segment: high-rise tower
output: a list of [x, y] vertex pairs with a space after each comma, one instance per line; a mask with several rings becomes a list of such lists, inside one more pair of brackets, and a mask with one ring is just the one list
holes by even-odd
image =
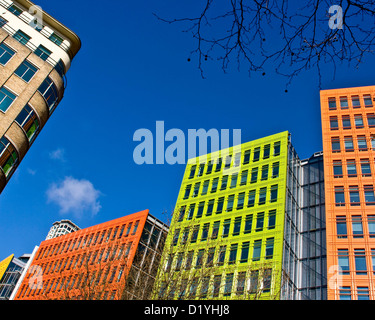
[[69, 69], [73, 58], [79, 50], [81, 45], [80, 40], [74, 33], [41, 9], [28, 0], [18, 0], [14, 1], [0, 0], [0, 192], [4, 189], [5, 185], [39, 133], [63, 97], [65, 86], [65, 74]]
[[328, 289], [328, 300], [351, 299], [355, 300], [366, 299], [375, 299], [374, 273], [375, 269], [375, 197], [374, 193], [375, 179], [375, 168], [374, 164], [375, 152], [375, 111], [373, 99], [375, 98], [375, 86], [369, 86], [330, 90], [324, 90], [320, 92], [321, 102], [325, 187], [327, 248]]

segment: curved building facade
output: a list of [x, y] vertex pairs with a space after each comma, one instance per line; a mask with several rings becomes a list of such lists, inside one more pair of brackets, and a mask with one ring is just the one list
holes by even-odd
[[69, 220], [60, 220], [62, 221], [58, 221], [54, 222], [46, 238], [46, 240], [54, 238], [80, 230], [80, 228], [72, 222]]
[[80, 40], [75, 34], [31, 2], [27, 0], [10, 1], [6, 0], [0, 0], [0, 193], [2, 191], [17, 167], [63, 97], [65, 86], [65, 75], [81, 45]]

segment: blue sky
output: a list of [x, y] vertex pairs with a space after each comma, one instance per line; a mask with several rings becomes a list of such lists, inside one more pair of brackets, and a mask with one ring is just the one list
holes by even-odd
[[[194, 44], [189, 34], [181, 33], [181, 28], [158, 21], [152, 13], [170, 16], [192, 11], [196, 7], [169, 0], [163, 1], [116, 1], [103, 7], [104, 1], [60, 1], [40, 0], [35, 2], [79, 35], [82, 41], [82, 47], [67, 74], [68, 84], [65, 96], [0, 196], [0, 260], [13, 253], [17, 256], [29, 252], [45, 238], [53, 222], [67, 217], [83, 228], [146, 209], [161, 219], [163, 210], [171, 213], [176, 201], [185, 166], [180, 164], [172, 165], [136, 165], [133, 160], [133, 151], [138, 142], [133, 142], [133, 134], [137, 129], [146, 128], [155, 133], [155, 121], [164, 121], [165, 130], [177, 128], [187, 133], [187, 129], [241, 129], [243, 142], [286, 130], [291, 131], [293, 144], [301, 158], [305, 158], [322, 149], [318, 80], [315, 71], [307, 71], [298, 76], [285, 94], [285, 78], [275, 75], [270, 67], [266, 74], [249, 77], [246, 68], [239, 72], [234, 65], [226, 75], [214, 61], [206, 61], [205, 70], [206, 79], [202, 79], [194, 58], [189, 63], [187, 59]], [[347, 67], [340, 67], [333, 82], [329, 67], [324, 73], [322, 85], [324, 89], [343, 87], [374, 85], [370, 70], [374, 70], [374, 58], [369, 58], [361, 68], [355, 70]], [[74, 196], [66, 199], [69, 190]]]

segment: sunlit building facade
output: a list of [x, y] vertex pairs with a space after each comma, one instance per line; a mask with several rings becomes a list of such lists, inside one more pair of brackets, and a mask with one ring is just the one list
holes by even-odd
[[[162, 222], [149, 214], [148, 209], [139, 212], [47, 240], [42, 242], [31, 265], [39, 273], [28, 273], [21, 284], [15, 298], [16, 300], [55, 299], [111, 300], [130, 299], [147, 299], [151, 292], [160, 258], [160, 252], [165, 240], [168, 227]], [[30, 277], [36, 278], [32, 285], [30, 287]]]
[[[311, 161], [306, 161], [302, 164], [291, 143], [289, 132], [283, 132], [189, 160], [187, 165], [178, 197], [157, 280], [157, 298], [169, 299], [310, 299], [310, 293], [306, 289], [303, 298], [301, 292], [302, 257], [300, 224], [302, 212], [302, 166], [306, 170]], [[309, 287], [313, 282], [304, 281], [305, 289]], [[305, 243], [312, 238], [309, 236], [304, 238]], [[308, 260], [312, 256], [307, 254], [304, 258]], [[323, 298], [319, 293], [317, 299]], [[305, 188], [308, 195], [309, 189]]]
[[65, 75], [71, 65], [72, 60], [79, 50], [81, 45], [80, 39], [74, 33], [41, 9], [28, 0], [0, 0], [0, 154], [0, 192], [2, 191], [18, 165], [24, 157], [33, 142], [52, 114], [63, 97], [66, 83]]
[[322, 90], [320, 94], [321, 104], [324, 165], [327, 241], [328, 299], [333, 300], [350, 300], [375, 299], [375, 210], [375, 197], [374, 193], [375, 181], [375, 168], [374, 164], [375, 152], [375, 110], [374, 106], [375, 86]]

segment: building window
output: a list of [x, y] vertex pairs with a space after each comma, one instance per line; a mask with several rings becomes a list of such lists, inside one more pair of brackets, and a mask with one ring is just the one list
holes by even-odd
[[215, 201], [216, 200], [213, 199], [209, 200], [207, 207], [206, 216], [211, 216], [212, 214]]
[[358, 143], [358, 147], [359, 151], [367, 151], [367, 144], [366, 137], [364, 136], [358, 136], [357, 139]]
[[260, 259], [261, 254], [261, 250], [262, 240], [255, 240], [254, 243], [253, 253], [253, 257], [252, 260], [255, 261], [259, 261]]
[[340, 287], [339, 292], [339, 299], [342, 300], [351, 300], [351, 288], [348, 286], [343, 286], [345, 287]]
[[[180, 208], [178, 222], [179, 222], [183, 221], [185, 213], [186, 207], [187, 206], [183, 206]], [[121, 233], [122, 236], [123, 229], [122, 227], [120, 234]], [[120, 235], [119, 237], [121, 237]]]
[[0, 110], [6, 112], [7, 110], [16, 98], [16, 95], [14, 94], [4, 87], [3, 87], [1, 88], [0, 89]]
[[24, 81], [29, 82], [33, 76], [34, 76], [38, 69], [38, 68], [33, 65], [26, 60], [24, 60], [22, 64], [19, 66], [15, 72], [15, 74], [24, 80]]
[[348, 152], [353, 152], [354, 150], [353, 138], [350, 136], [346, 136], [345, 138], [344, 136], [344, 141], [345, 151]]
[[247, 207], [253, 207], [255, 203], [256, 191], [257, 190], [250, 190], [249, 193], [248, 198], [248, 202]]
[[190, 170], [189, 179], [192, 179], [194, 177], [196, 169], [196, 165], [192, 165], [194, 166], [191, 166]]
[[252, 214], [248, 214], [250, 215], [246, 215], [245, 219], [244, 232], [245, 234], [250, 233], [251, 233], [252, 228], [252, 224], [253, 216]]
[[229, 195], [228, 198], [226, 211], [228, 212], [233, 210], [234, 198], [236, 196], [232, 195]]
[[220, 190], [225, 190], [227, 187], [228, 179], [228, 175], [226, 175], [222, 177]]
[[249, 163], [250, 161], [251, 150], [247, 150], [244, 152], [244, 156], [243, 163], [244, 165]]
[[51, 54], [52, 52], [43, 46], [42, 45], [38, 45], [40, 46], [36, 49], [35, 49], [34, 53], [38, 56], [43, 60], [46, 61]]
[[257, 181], [258, 172], [258, 168], [256, 167], [257, 168], [252, 168], [251, 174], [251, 178], [250, 183], [256, 183]]
[[57, 103], [59, 98], [59, 94], [56, 86], [54, 83], [50, 78], [46, 78], [39, 88], [38, 89], [38, 90], [44, 98], [46, 101], [50, 111], [55, 107]]
[[344, 115], [343, 117], [342, 115], [342, 119], [343, 129], [351, 129], [351, 124], [349, 115]]
[[214, 278], [213, 287], [212, 296], [214, 297], [218, 297], [220, 292], [221, 282], [221, 275], [215, 275]]
[[227, 156], [225, 160], [225, 164], [224, 169], [229, 169], [231, 165], [232, 157], [230, 154], [229, 156]]
[[268, 159], [270, 155], [270, 144], [268, 144], [264, 146], [263, 155], [263, 159]]
[[14, 5], [10, 5], [12, 6], [8, 7], [8, 11], [12, 12], [14, 15], [19, 16], [22, 14], [23, 10], [22, 10], [16, 6]]
[[340, 152], [340, 141], [339, 137], [332, 137], [331, 140], [331, 144], [332, 152], [335, 153]]
[[373, 106], [372, 102], [371, 95], [367, 94], [363, 96], [364, 102], [365, 107], [371, 107]]
[[230, 223], [231, 219], [227, 219], [224, 221], [222, 235], [223, 238], [228, 237], [230, 228]]
[[341, 109], [348, 109], [349, 105], [348, 104], [348, 100], [346, 96], [342, 96], [341, 98], [340, 96], [340, 105]]
[[233, 236], [239, 235], [240, 233], [242, 218], [243, 217], [236, 217], [234, 223], [233, 232]]
[[197, 197], [199, 192], [200, 186], [200, 182], [198, 182], [194, 185], [194, 189], [193, 192], [192, 197]]
[[364, 186], [365, 204], [368, 205], [375, 205], [375, 199], [373, 187], [372, 185], [366, 185]]
[[241, 159], [241, 153], [239, 152], [240, 153], [236, 153], [235, 156], [234, 163], [234, 167], [238, 167], [240, 165]]
[[258, 232], [263, 230], [264, 220], [264, 212], [262, 212], [257, 214], [256, 227], [255, 231]]
[[375, 215], [368, 215], [368, 226], [369, 234], [370, 238], [374, 238], [375, 236]]
[[200, 226], [198, 225], [196, 226], [194, 226], [192, 233], [191, 239], [191, 243], [195, 243], [196, 242], [198, 237], [199, 229]]
[[39, 131], [39, 121], [36, 114], [32, 108], [28, 105], [26, 105], [19, 114], [15, 120], [24, 130], [27, 136], [29, 141], [32, 142]]
[[206, 174], [211, 174], [212, 173], [213, 165], [213, 161], [210, 161], [209, 160], [207, 169]]
[[220, 221], [215, 221], [213, 225], [212, 233], [211, 238], [213, 239], [217, 239], [219, 232], [220, 225]]
[[238, 174], [233, 174], [231, 177], [231, 183], [230, 188], [235, 188], [237, 184], [238, 176]]
[[198, 170], [198, 172], [197, 177], [198, 177], [202, 176], [204, 171], [205, 165], [206, 164], [200, 164]]
[[203, 195], [207, 194], [209, 185], [209, 180], [205, 180], [203, 184], [202, 192], [201, 195]]
[[273, 258], [274, 244], [274, 238], [267, 238], [266, 241], [265, 255], [265, 259], [271, 259]]
[[348, 249], [338, 249], [338, 264], [340, 272], [340, 274], [349, 274], [349, 269], [350, 271], [349, 264], [349, 254]]
[[8, 23], [8, 21], [2, 17], [0, 17], [0, 27], [2, 27]]
[[347, 229], [346, 220], [346, 216], [337, 216], [336, 219], [337, 236], [339, 239], [342, 238], [347, 238]]
[[212, 184], [211, 189], [211, 193], [215, 193], [217, 190], [218, 186], [219, 178], [214, 178]]
[[246, 279], [246, 272], [238, 272], [237, 279], [236, 295], [242, 295], [244, 294]]
[[359, 190], [358, 186], [349, 186], [350, 206], [358, 206], [360, 205], [360, 201]]
[[261, 176], [261, 180], [267, 180], [268, 178], [268, 172], [269, 166], [268, 164], [263, 166], [262, 165]]
[[360, 216], [352, 216], [352, 221], [353, 237], [356, 238], [363, 238], [363, 234], [362, 217]]
[[226, 245], [222, 246], [220, 246], [218, 256], [218, 265], [223, 265], [225, 260], [226, 250]]
[[280, 155], [280, 147], [281, 149], [280, 141], [276, 142], [274, 144], [274, 156], [276, 156]]
[[375, 114], [371, 113], [373, 114], [367, 114], [367, 118], [368, 126], [371, 128], [375, 127]]
[[358, 300], [369, 300], [369, 288], [367, 287], [357, 287], [357, 292]]
[[360, 161], [361, 165], [361, 169], [362, 177], [371, 177], [371, 170], [370, 163], [368, 159], [361, 159]]
[[363, 119], [361, 114], [357, 114], [359, 115], [355, 115], [354, 117], [356, 129], [360, 129], [364, 128], [364, 126]]
[[63, 40], [62, 38], [55, 33], [52, 33], [50, 37], [49, 38], [51, 41], [59, 46], [62, 44]]
[[245, 170], [241, 172], [241, 176], [240, 185], [246, 185], [247, 181], [248, 174], [248, 170]]
[[348, 177], [357, 177], [357, 172], [355, 160], [347, 160], [347, 171]]
[[228, 263], [229, 264], [234, 264], [236, 260], [238, 245], [239, 244], [232, 244], [230, 248]]
[[203, 226], [201, 238], [201, 241], [206, 241], [208, 237], [208, 233], [210, 224], [209, 223], [205, 223]]
[[199, 201], [198, 208], [196, 218], [201, 218], [203, 216], [203, 212], [205, 203], [204, 201], [200, 202]]
[[351, 97], [352, 99], [352, 104], [353, 108], [360, 108], [360, 100], [358, 95], [353, 96]]
[[279, 175], [279, 162], [275, 162], [274, 164], [273, 162], [272, 169], [272, 178], [277, 178]]
[[0, 166], [2, 169], [6, 177], [9, 177], [12, 172], [13, 172], [18, 161], [18, 155], [13, 145], [9, 142], [7, 138], [3, 137], [0, 140]]
[[222, 158], [218, 158], [217, 161], [215, 169], [215, 172], [219, 172], [221, 170], [222, 164]]
[[254, 149], [253, 160], [253, 162], [255, 162], [259, 161], [260, 157], [260, 147], [258, 147]]
[[2, 65], [6, 65], [7, 62], [12, 58], [15, 53], [15, 51], [14, 51], [8, 47], [8, 46], [3, 43], [1, 43], [0, 46], [0, 64]]
[[246, 263], [248, 261], [249, 249], [250, 242], [243, 242], [242, 245], [241, 255], [240, 259], [240, 263]]
[[338, 161], [333, 161], [333, 168], [334, 178], [342, 178], [343, 176], [342, 164], [341, 160], [336, 160]]
[[188, 211], [187, 218], [187, 220], [191, 220], [193, 217], [194, 216], [195, 204], [190, 204]]
[[362, 275], [367, 274], [367, 269], [366, 260], [365, 249], [354, 249], [355, 262], [356, 272], [357, 275]]
[[335, 205], [338, 206], [345, 206], [345, 200], [344, 187], [340, 187], [335, 187]]
[[216, 213], [218, 214], [222, 212], [224, 204], [224, 201], [225, 197], [220, 197], [218, 200], [217, 208], [216, 209]]
[[191, 188], [191, 184], [189, 185], [187, 185], [185, 189], [185, 193], [183, 198], [184, 200], [189, 198]]
[[270, 202], [275, 202], [277, 201], [278, 193], [278, 185], [273, 185], [271, 186], [270, 195]]
[[336, 110], [336, 98], [332, 97], [330, 98], [328, 98], [328, 102], [329, 110]]
[[239, 193], [238, 196], [237, 205], [236, 209], [238, 210], [243, 209], [244, 205], [245, 192], [241, 192], [243, 193]]
[[330, 117], [330, 129], [333, 130], [338, 130], [338, 121], [337, 116], [333, 116], [335, 117]]
[[18, 30], [13, 36], [13, 38], [20, 42], [21, 44], [26, 45], [31, 38], [31, 37], [26, 34], [20, 30]]
[[233, 283], [233, 278], [234, 274], [232, 273], [228, 274], [227, 273], [225, 280], [224, 292], [223, 295], [226, 296], [230, 296], [231, 294]]
[[265, 186], [264, 188], [260, 188], [259, 193], [259, 200], [258, 205], [262, 205], [266, 203], [266, 197], [267, 189]]
[[270, 210], [268, 214], [268, 229], [270, 230], [275, 228], [276, 222], [276, 210], [274, 209], [275, 210]]

